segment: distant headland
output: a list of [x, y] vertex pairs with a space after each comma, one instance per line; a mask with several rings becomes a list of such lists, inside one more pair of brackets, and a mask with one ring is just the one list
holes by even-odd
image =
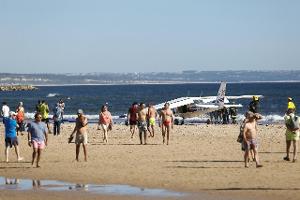
[[0, 83], [0, 91], [23, 91], [34, 90], [38, 89], [37, 87], [30, 85], [11, 85], [13, 84], [7, 85], [1, 85]]

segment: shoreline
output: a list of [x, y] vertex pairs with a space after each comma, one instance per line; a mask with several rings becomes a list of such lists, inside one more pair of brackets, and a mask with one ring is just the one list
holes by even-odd
[[[163, 145], [160, 129], [156, 126], [156, 133], [154, 138], [148, 138], [149, 145], [140, 145], [137, 133], [131, 140], [128, 126], [115, 125], [112, 132], [109, 132], [109, 144], [102, 143], [102, 131], [96, 130], [96, 125], [92, 124], [88, 127], [89, 142], [88, 147], [88, 162], [83, 162], [82, 148], [80, 154], [80, 162], [74, 162], [75, 150], [75, 144], [67, 144], [67, 139], [75, 124], [62, 124], [62, 134], [58, 136], [49, 135], [49, 145], [42, 154], [41, 168], [32, 168], [30, 164], [32, 149], [27, 146], [26, 135], [19, 136], [21, 156], [25, 157], [25, 162], [16, 163], [13, 148], [10, 152], [10, 163], [4, 163], [3, 156], [0, 157], [0, 176], [16, 177], [34, 179], [48, 179], [65, 181], [73, 183], [116, 184], [123, 184], [146, 188], [160, 188], [175, 191], [199, 194], [206, 193], [225, 199], [232, 195], [239, 199], [248, 195], [258, 193], [255, 199], [265, 199], [265, 195], [276, 200], [285, 197], [292, 199], [297, 191], [291, 190], [298, 187], [299, 174], [290, 172], [300, 170], [300, 164], [288, 162], [282, 160], [285, 150], [285, 127], [281, 125], [258, 126], [260, 143], [259, 154], [264, 168], [256, 169], [252, 161], [249, 169], [244, 169], [243, 154], [236, 140], [239, 130], [239, 125], [225, 125], [215, 126], [211, 125], [175, 126], [171, 134], [170, 145]], [[3, 135], [0, 135], [0, 146], [4, 145]], [[3, 125], [0, 125], [0, 132], [3, 132]]]

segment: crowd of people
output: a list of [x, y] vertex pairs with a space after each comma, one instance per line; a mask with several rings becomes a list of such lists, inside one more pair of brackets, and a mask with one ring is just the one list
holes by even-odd
[[[18, 162], [24, 159], [20, 156], [18, 145], [18, 132], [22, 134], [27, 128], [28, 136], [28, 145], [33, 148], [32, 157], [32, 166], [36, 161], [36, 167], [40, 167], [40, 159], [43, 149], [47, 146], [48, 138], [48, 133], [51, 133], [49, 125], [49, 114], [50, 112], [48, 104], [44, 101], [38, 101], [36, 108], [36, 112], [34, 116], [34, 120], [25, 125], [25, 110], [21, 101], [15, 111], [11, 111], [6, 102], [3, 102], [1, 113], [5, 127], [5, 154], [6, 162], [9, 162], [9, 148], [15, 147]], [[174, 120], [174, 115], [169, 103], [165, 103], [163, 108], [158, 112], [152, 104], [139, 103], [135, 102], [128, 109], [126, 125], [130, 126], [131, 139], [133, 138], [136, 130], [138, 130], [140, 143], [146, 145], [148, 137], [155, 137], [155, 127], [157, 122], [161, 129], [163, 144], [169, 144], [170, 140], [170, 133], [173, 128]], [[245, 118], [241, 124], [240, 129], [240, 134], [237, 141], [241, 143], [241, 147], [244, 152], [244, 157], [245, 167], [248, 168], [251, 159], [256, 162], [256, 167], [262, 167], [259, 160], [258, 151], [258, 146], [257, 121], [263, 118], [259, 110], [259, 98], [253, 95], [253, 99], [249, 105], [249, 109], [245, 114]], [[292, 98], [288, 97], [287, 111], [284, 117], [286, 128], [286, 155], [283, 159], [290, 162], [290, 149], [293, 144], [293, 155], [292, 162], [296, 162], [299, 136], [299, 117], [295, 115], [296, 107]], [[69, 138], [69, 144], [75, 137], [76, 153], [76, 160], [79, 161], [80, 146], [82, 145], [84, 154], [84, 160], [87, 161], [88, 127], [88, 119], [84, 114], [83, 109], [77, 110], [77, 117], [75, 122], [75, 126]], [[113, 121], [112, 116], [109, 110], [108, 104], [104, 104], [101, 108], [99, 112], [98, 130], [103, 130], [103, 142], [108, 144], [108, 132], [113, 129]], [[53, 135], [60, 135], [60, 129], [63, 118], [65, 106], [64, 102], [60, 100], [53, 109]], [[223, 123], [226, 124], [230, 122], [228, 120], [223, 118]], [[232, 123], [236, 123], [235, 117], [231, 117]], [[234, 112], [233, 116], [236, 116], [236, 110]], [[225, 113], [225, 109], [221, 112]]]

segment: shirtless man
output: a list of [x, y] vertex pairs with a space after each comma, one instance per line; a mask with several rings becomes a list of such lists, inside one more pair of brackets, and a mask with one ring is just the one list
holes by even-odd
[[153, 105], [151, 104], [149, 104], [148, 112], [147, 114], [148, 126], [148, 130], [149, 132], [151, 137], [154, 137], [154, 133], [155, 129], [154, 131], [155, 121], [157, 116], [157, 112]]
[[245, 151], [244, 157], [245, 167], [248, 168], [249, 166], [249, 153], [251, 149], [253, 149], [255, 162], [256, 162], [256, 167], [258, 168], [263, 166], [259, 163], [258, 150], [257, 130], [257, 125], [256, 120], [261, 119], [261, 115], [260, 115], [257, 113], [254, 114], [253, 112], [249, 111], [246, 114], [246, 116], [247, 120], [246, 120], [243, 132], [243, 143]]
[[70, 134], [69, 143], [70, 143], [73, 138], [73, 136], [76, 132], [75, 142], [76, 146], [76, 161], [79, 161], [80, 144], [84, 145], [83, 146], [84, 156], [84, 160], [87, 161], [87, 142], [88, 144], [87, 129], [88, 121], [86, 117], [83, 114], [83, 110], [79, 109], [77, 113], [78, 117], [76, 119], [76, 124], [74, 129], [71, 135]]
[[165, 142], [165, 135], [167, 132], [167, 146], [169, 143], [169, 136], [171, 127], [173, 130], [173, 124], [174, 118], [172, 110], [169, 107], [169, 103], [165, 103], [164, 108], [161, 110], [159, 118], [160, 116], [161, 120], [161, 124], [163, 140], [163, 145]]
[[144, 143], [146, 146], [147, 142], [146, 143], [147, 135], [147, 119], [146, 121], [147, 115], [147, 111], [146, 107], [144, 103], [140, 103], [140, 105], [138, 111], [138, 126], [139, 132], [140, 144], [143, 144], [142, 140], [142, 136], [144, 132]]

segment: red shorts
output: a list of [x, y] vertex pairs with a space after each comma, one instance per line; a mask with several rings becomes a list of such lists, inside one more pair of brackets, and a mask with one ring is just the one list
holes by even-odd
[[171, 121], [164, 121], [163, 124], [165, 126], [170, 126], [171, 125]]

